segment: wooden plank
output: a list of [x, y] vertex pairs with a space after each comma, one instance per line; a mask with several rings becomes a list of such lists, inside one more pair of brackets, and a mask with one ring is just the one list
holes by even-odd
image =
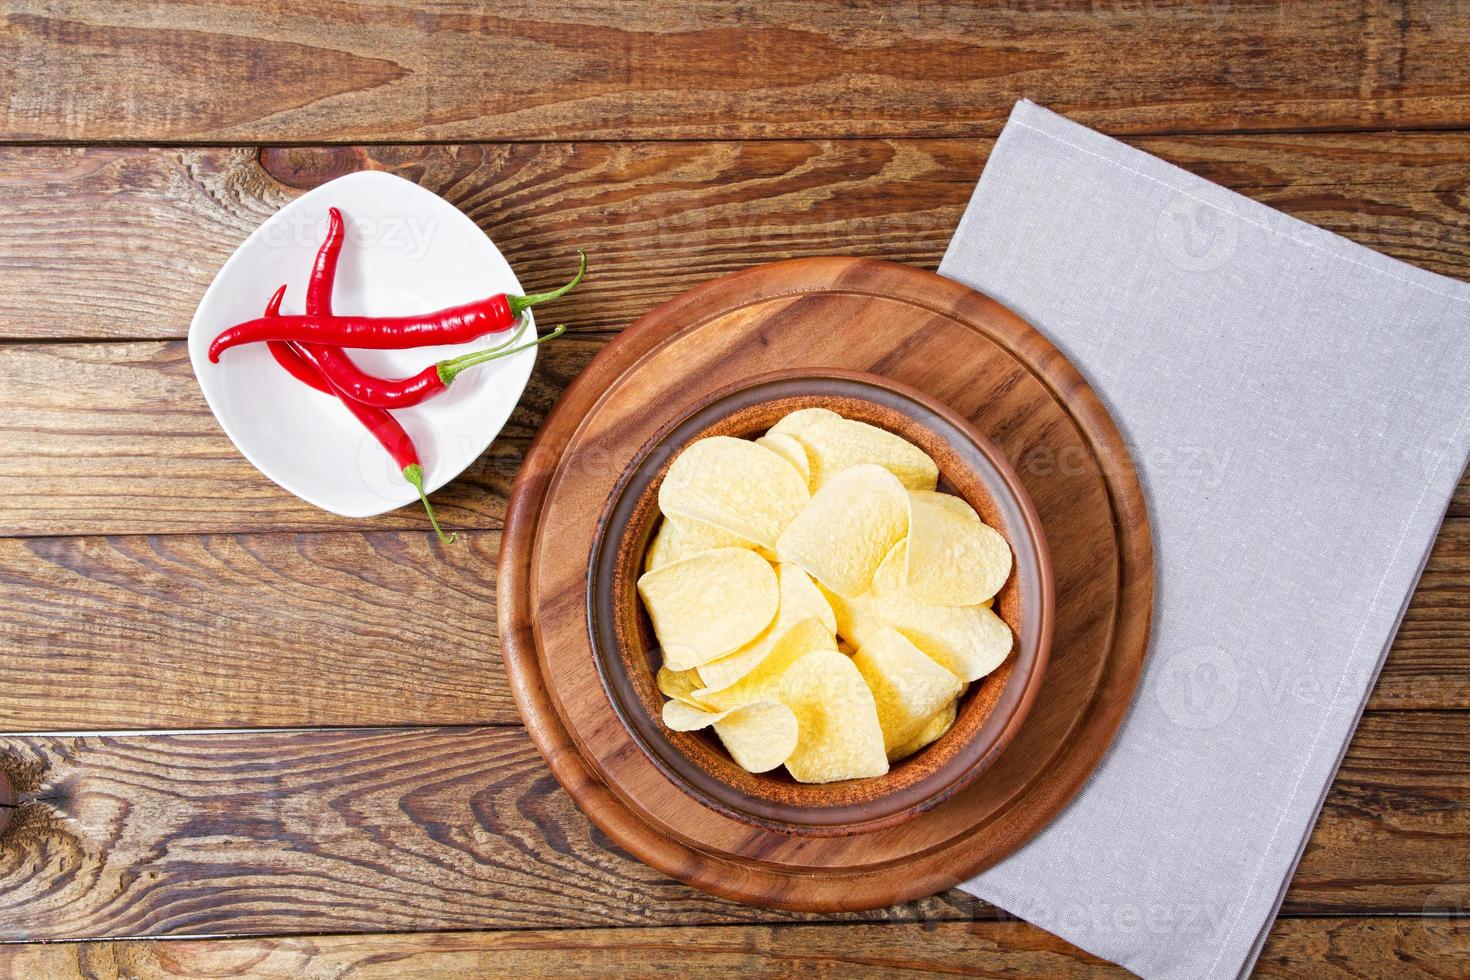
[[592, 265], [586, 282], [554, 309], [576, 329], [616, 330], [669, 297], [710, 278], [762, 261], [851, 250], [917, 264], [935, 265], [978, 176], [990, 143], [783, 142], [496, 145], [271, 150], [262, 157], [251, 150], [147, 150], [132, 148], [0, 148], [0, 206], [9, 218], [0, 229], [0, 258], [11, 272], [0, 285], [0, 337], [181, 337], [202, 294], [221, 264], [253, 228], [297, 193], [332, 176], [361, 169], [386, 169], [430, 187], [460, 207], [496, 240], [527, 285], [562, 281], [578, 245], [589, 248]]
[[902, 0], [875, 10], [803, 0], [736, 8], [712, 0], [674, 5], [593, 0], [573, 6], [536, 2], [437, 5], [430, 11], [402, 5], [341, 4], [288, 18], [267, 2], [191, 4], [186, 10], [159, 3], [61, 4], [19, 0], [10, 4], [0, 43], [0, 91], [8, 92], [0, 137], [7, 140], [256, 141], [390, 141], [646, 137], [675, 138], [970, 134], [993, 131], [1021, 95], [1125, 132], [1418, 127], [1459, 124], [1470, 85], [1458, 69], [1470, 48], [1470, 15], [1453, 0], [1294, 3], [1286, 5], [1196, 2], [969, 5]]
[[[558, 278], [573, 244], [590, 243], [594, 250], [593, 274], [558, 310], [579, 330], [615, 330], [655, 304], [710, 277], [763, 261], [836, 252], [878, 255], [922, 266], [937, 263], [989, 150], [986, 141], [861, 141], [338, 148], [272, 151], [264, 167], [245, 150], [0, 148], [0, 259], [8, 273], [0, 283], [0, 336], [23, 338], [181, 337], [198, 297], [231, 248], [291, 194], [285, 184], [308, 187], [335, 174], [365, 167], [389, 169], [445, 194], [498, 240], [530, 283]], [[1470, 211], [1457, 191], [1470, 160], [1470, 134], [1376, 134], [1302, 137], [1210, 137], [1141, 140], [1140, 146], [1317, 224], [1440, 272], [1470, 278], [1470, 257], [1458, 245]], [[180, 348], [0, 353], [0, 427], [10, 428], [7, 447], [46, 454], [51, 411], [114, 433], [103, 445], [58, 448], [100, 454], [86, 468], [122, 478], [140, 496], [163, 491], [146, 458], [118, 464], [115, 434], [156, 428], [142, 400], [191, 416], [203, 413]], [[242, 495], [241, 482], [257, 478], [206, 419], [187, 419], [163, 466], [168, 470], [203, 460], [230, 489], [224, 498], [241, 513], [238, 525], [180, 520], [157, 530], [320, 529], [320, 517], [261, 481]], [[163, 512], [139, 505], [109, 508], [113, 524], [68, 527], [67, 501], [96, 490], [82, 483], [46, 489], [58, 508], [18, 534], [127, 530], [129, 517]], [[480, 494], [453, 495], [443, 500], [450, 519], [473, 528], [493, 519]], [[586, 348], [547, 357], [546, 402], [591, 355]], [[513, 451], [475, 486], [493, 494], [516, 457]], [[1470, 481], [1462, 482], [1451, 513], [1470, 516]], [[416, 527], [418, 518], [405, 510], [375, 526]], [[129, 407], [122, 420], [98, 421], [114, 401]], [[138, 381], [137, 361], [171, 375]], [[64, 391], [37, 393], [41, 384], [76, 390], [69, 404]], [[24, 476], [16, 466], [6, 478], [22, 493]], [[180, 450], [199, 454], [196, 461], [178, 460]], [[29, 404], [40, 408], [40, 419], [25, 417]], [[75, 415], [90, 400], [92, 417]]]
[[[0, 838], [0, 940], [142, 935], [647, 925], [798, 920], [800, 915], [752, 910], [681, 887], [619, 851], [586, 821], [559, 788], [521, 729], [496, 728], [333, 731], [0, 740], [0, 771], [8, 770], [21, 799], [43, 799], [22, 806]], [[891, 911], [878, 918], [969, 917], [974, 902], [963, 896], [945, 896]]]
[[[792, 975], [868, 977], [920, 974], [1086, 978], [1132, 976], [1023, 921], [979, 921], [917, 924], [775, 925], [316, 936], [218, 940], [96, 941], [64, 944], [0, 946], [0, 974], [56, 980], [127, 980], [144, 976], [185, 980], [244, 975], [260, 978], [333, 977], [392, 980], [454, 976], [580, 977], [641, 979], [652, 976], [782, 977]], [[1274, 927], [1253, 976], [1322, 979], [1396, 976], [1402, 980], [1431, 980], [1470, 973], [1470, 926], [1454, 918], [1281, 918]]]
[[784, 977], [792, 975], [853, 978], [943, 974], [967, 976], [1126, 977], [1126, 973], [1033, 926], [1016, 922], [979, 921], [970, 923], [741, 926], [407, 934], [198, 941], [93, 942], [50, 946], [0, 946], [0, 974], [55, 980], [122, 980], [126, 977], [197, 978], [243, 975], [259, 978], [338, 977], [394, 979], [483, 976], [617, 978], [640, 980], [652, 976]]
[[[21, 941], [139, 936], [711, 924], [799, 921], [810, 917], [733, 905], [673, 883], [620, 852], [586, 822], [555, 784], [521, 730], [498, 728], [378, 730], [11, 738], [0, 741], [0, 762], [24, 802], [0, 837], [0, 939]], [[1470, 866], [1470, 713], [1412, 712], [1368, 715], [1358, 732], [1285, 903], [1289, 913], [1419, 913], [1436, 902], [1465, 901], [1455, 869]], [[845, 919], [933, 920], [993, 917], [993, 913], [957, 892], [910, 905]]]
[[[240, 455], [212, 417], [192, 376], [183, 342], [0, 345], [0, 461], [0, 537], [95, 534], [252, 532], [425, 528], [427, 519], [415, 504], [372, 519], [345, 519], [318, 509], [277, 487]], [[564, 338], [544, 347], [528, 390], [502, 434], [483, 455], [433, 498], [447, 527], [463, 529], [499, 529], [511, 485], [532, 436], [559, 393], [605, 342], [602, 336]], [[1470, 475], [1465, 475], [1449, 512], [1452, 518], [1470, 516]]]
[[1403, 980], [1439, 980], [1444, 977], [1470, 975], [1470, 925], [1461, 912], [1443, 916], [1411, 918], [1356, 918], [1280, 919], [1274, 926], [1252, 976], [1330, 980], [1355, 980], [1366, 977], [1394, 977]]
[[451, 548], [439, 548], [431, 535], [413, 531], [368, 533], [0, 539], [0, 647], [6, 650], [5, 684], [0, 687], [0, 731], [517, 723], [518, 717], [503, 676], [494, 612], [494, 588], [499, 532], [466, 534]]
[[[721, 274], [770, 260], [839, 253], [880, 257], [931, 268], [938, 264], [989, 153], [991, 140], [855, 140], [698, 143], [539, 144], [272, 149], [185, 149], [0, 147], [0, 260], [8, 273], [0, 283], [0, 338], [181, 338], [203, 291], [225, 259], [253, 228], [299, 192], [340, 174], [371, 167], [403, 175], [445, 196], [491, 234], [528, 285], [561, 281], [575, 246], [589, 247], [593, 266], [585, 284], [556, 307], [558, 317], [583, 330], [615, 330], [677, 293]], [[1148, 151], [1286, 212], [1436, 272], [1470, 279], [1470, 257], [1462, 246], [1470, 215], [1461, 187], [1470, 161], [1470, 133], [1154, 138], [1131, 141]]]
[[[25, 536], [104, 533], [231, 532], [286, 530], [427, 528], [427, 521], [417, 503], [371, 520], [346, 520], [317, 509], [274, 485], [238, 452], [211, 415], [192, 373], [183, 341], [116, 344], [0, 345], [0, 458], [10, 463], [0, 475], [0, 534]], [[434, 497], [441, 521], [449, 528], [498, 529], [511, 483], [532, 435], [557, 394], [603, 343], [602, 337], [563, 339], [545, 348], [526, 394], [500, 438], [467, 470]]]
[[[497, 532], [468, 533], [453, 547], [440, 548], [421, 530], [299, 534], [163, 535], [0, 539], [0, 649], [9, 650], [0, 698], [0, 731], [84, 731], [169, 728], [518, 724], [520, 719], [507, 689], [494, 622]], [[1370, 710], [1470, 708], [1470, 519], [1446, 525], [1370, 702]], [[1254, 678], [1285, 699], [1313, 693], [1287, 676]]]
[[[1470, 519], [1452, 516], [1443, 525], [1368, 704], [1370, 709], [1423, 709], [1470, 708], [1470, 665], [1465, 662], [1470, 656]], [[1461, 483], [1462, 492], [1470, 483], [1470, 474]]]
[[1385, 712], [1365, 715], [1353, 738], [1291, 884], [1283, 909], [1296, 913], [1354, 913], [1368, 910], [1409, 914], [1430, 912], [1460, 916], [1470, 904], [1470, 884], [1460, 870], [1470, 866], [1470, 741], [1470, 714], [1455, 712]]

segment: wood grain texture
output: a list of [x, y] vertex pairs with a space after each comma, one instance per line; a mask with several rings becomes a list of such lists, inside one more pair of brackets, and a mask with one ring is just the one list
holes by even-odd
[[[448, 976], [482, 976], [624, 978], [704, 976], [777, 977], [870, 977], [946, 975], [994, 977], [1125, 978], [1130, 974], [1024, 922], [979, 920], [917, 924], [785, 925], [712, 926], [695, 929], [648, 928], [285, 937], [268, 939], [101, 941], [68, 944], [0, 946], [0, 973], [43, 980], [132, 980], [143, 977], [185, 980], [241, 976], [261, 978], [350, 977], [366, 980], [425, 980]], [[1462, 919], [1332, 918], [1278, 919], [1253, 976], [1302, 980], [1358, 980], [1391, 976], [1405, 980], [1441, 980], [1470, 973], [1470, 927]]]
[[[312, 506], [277, 487], [240, 455], [212, 416], [192, 375], [184, 342], [141, 342], [124, 344], [0, 345], [0, 458], [14, 462], [0, 474], [0, 535], [29, 536], [108, 533], [225, 532], [342, 529], [427, 528], [426, 518], [416, 504], [369, 520], [340, 518]], [[600, 338], [566, 338], [544, 347], [527, 391], [499, 439], [457, 479], [433, 496], [441, 519], [448, 529], [498, 529], [510, 483], [521, 462], [528, 439], [558, 392], [602, 344]]]
[[[935, 266], [1014, 98], [1027, 96], [1295, 216], [1434, 271], [1470, 280], [1470, 132], [1384, 132], [1385, 127], [1464, 129], [1470, 101], [1470, 8], [1456, 0], [965, 4], [903, 0], [867, 7], [799, 0], [737, 5], [615, 2], [400, 5], [341, 1], [297, 17], [264, 0], [188, 4], [14, 0], [0, 14], [0, 144], [0, 175], [0, 342], [0, 402], [0, 536], [0, 596], [0, 729], [513, 723], [493, 622], [493, 555], [509, 482], [547, 408], [608, 336], [658, 303], [714, 276], [761, 262], [839, 252]], [[0, 974], [26, 977], [584, 975], [979, 973], [1111, 977], [1121, 972], [957, 892], [839, 924], [728, 905], [668, 881], [610, 845], [557, 788], [520, 729], [507, 727], [0, 740], [0, 769], [27, 801], [0, 835], [0, 938], [366, 930], [364, 935], [0, 946]], [[561, 309], [584, 340], [547, 353], [526, 400], [489, 456], [436, 498], [449, 522], [475, 531], [443, 552], [409, 509], [371, 522], [337, 522], [278, 491], [241, 460], [207, 414], [177, 343], [210, 277], [251, 229], [302, 190], [362, 167], [398, 172], [447, 197], [493, 236], [528, 284], [558, 279], [573, 246], [593, 245], [593, 276]], [[1287, 915], [1341, 911], [1375, 916], [1278, 920], [1257, 976], [1444, 977], [1470, 974], [1470, 774], [1470, 697], [1470, 476], [1466, 476], [1286, 903]], [[1274, 676], [1285, 709], [1314, 690]], [[391, 928], [507, 931], [391, 935]], [[350, 145], [429, 139], [450, 145]], [[36, 146], [70, 140], [134, 145]]]
[[625, 137], [698, 138], [810, 135], [943, 135], [994, 132], [1015, 100], [1024, 95], [1074, 114], [1083, 122], [1127, 132], [1435, 126], [1462, 119], [1470, 85], [1458, 70], [1470, 48], [1470, 15], [1454, 0], [1417, 0], [1272, 4], [1191, 2], [970, 5], [901, 0], [859, 9], [807, 0], [732, 7], [710, 0], [675, 5], [597, 0], [571, 7], [543, 2], [412, 6], [341, 3], [308, 18], [286, 17], [272, 4], [51, 3], [11, 2], [0, 44], [0, 91], [8, 92], [0, 138], [15, 140], [251, 141], [524, 139]]
[[[635, 855], [682, 881], [742, 901], [806, 910], [874, 908], [948, 888], [1000, 860], [1058, 813], [1100, 760], [1130, 702], [1145, 656], [1152, 604], [1153, 562], [1144, 499], [1120, 433], [1080, 374], [1039, 333], [1002, 305], [950, 280], [897, 263], [826, 257], [761, 266], [712, 281], [651, 312], [625, 331], [576, 379], [541, 428], [511, 494], [501, 551], [499, 620], [507, 674], [529, 732], [558, 779], [598, 827]], [[601, 521], [637, 521], [606, 509], [625, 470], [670, 425], [708, 398], [772, 372], [820, 374], [828, 370], [868, 372], [915, 389], [985, 435], [1013, 468], [1040, 520], [1052, 557], [1054, 641], [1027, 720], [982, 779], [896, 827], [872, 829], [848, 816], [847, 837], [786, 834], [778, 806], [759, 830], [720, 807], [672, 759], [644, 751], [601, 687], [592, 638], [580, 619]], [[1019, 622], [1018, 594], [1032, 611], [1037, 579], [1020, 571], [997, 605], [1022, 647], [1037, 640], [1037, 624]], [[986, 698], [978, 696], [962, 709], [954, 733], [976, 732]], [[1020, 516], [1010, 516], [1002, 527], [1023, 565]], [[982, 514], [995, 512], [973, 483], [967, 493]], [[814, 325], [842, 324], [842, 339]], [[1006, 699], [1018, 695], [998, 670]]]
[[[0, 458], [12, 462], [0, 472], [0, 536], [17, 536], [406, 529], [426, 528], [423, 513], [414, 505], [371, 519], [346, 519], [317, 509], [276, 486], [239, 454], [210, 412], [192, 375], [184, 343], [160, 342], [0, 345]], [[499, 529], [510, 487], [525, 457], [531, 436], [562, 391], [607, 341], [603, 336], [566, 337], [544, 346], [526, 392], [502, 433], [483, 455], [433, 497], [446, 528]], [[1470, 475], [1464, 474], [1447, 513], [1453, 518], [1470, 517]]]
[[132, 536], [108, 538], [0, 539], [0, 649], [5, 649], [5, 683], [0, 686], [0, 731], [517, 723], [518, 718], [504, 682], [493, 615], [497, 532], [464, 534], [452, 548], [440, 548], [425, 531], [325, 534]]
[[[0, 839], [0, 940], [140, 935], [650, 925], [796, 920], [799, 916], [745, 908], [689, 890], [612, 847], [561, 792], [521, 728], [416, 729], [0, 739], [0, 765], [12, 772], [24, 805]], [[894, 918], [970, 916], [972, 902], [960, 896], [933, 898], [889, 913]]]
[[[1470, 518], [1450, 517], [1443, 523], [1377, 683], [1370, 697], [1369, 708], [1470, 709], [1470, 671], [1464, 661], [1470, 657]], [[1470, 483], [1470, 473], [1460, 484], [1462, 493]]]
[[[214, 979], [218, 977], [352, 977], [364, 980], [430, 980], [450, 976], [582, 977], [639, 980], [649, 977], [890, 977], [894, 976], [1057, 977], [1076, 980], [1134, 976], [1026, 923], [978, 920], [971, 923], [869, 924], [838, 926], [713, 926], [697, 929], [593, 929], [559, 932], [435, 933], [284, 937], [276, 939], [155, 940], [0, 946], [0, 972], [46, 980]], [[1391, 976], [1403, 980], [1441, 980], [1470, 973], [1470, 949], [1463, 921], [1440, 918], [1283, 918], [1276, 923], [1253, 976], [1297, 980], [1360, 980]]]
[[122, 980], [126, 977], [189, 978], [248, 976], [259, 978], [336, 977], [391, 980], [451, 977], [599, 978], [702, 977], [817, 977], [868, 978], [946, 974], [965, 976], [1124, 977], [1130, 975], [1035, 927], [1015, 922], [978, 921], [970, 923], [736, 926], [689, 929], [651, 928], [341, 936], [211, 941], [94, 942], [51, 946], [0, 946], [0, 974], [44, 980]]
[[1281, 919], [1274, 925], [1252, 975], [1257, 978], [1341, 980], [1374, 980], [1391, 977], [1407, 980], [1438, 980], [1470, 974], [1470, 926], [1462, 910], [1445, 916], [1403, 919], [1367, 918]]
[[[245, 149], [154, 149], [119, 147], [0, 147], [0, 259], [8, 273], [0, 283], [0, 338], [182, 338], [199, 299], [218, 268], [252, 229], [302, 190], [356, 169], [381, 169], [401, 175], [445, 196], [489, 233], [527, 284], [560, 282], [574, 247], [588, 246], [593, 264], [586, 283], [555, 307], [575, 330], [615, 331], [673, 295], [727, 272], [768, 261], [831, 254], [879, 257], [928, 268], [937, 266], [993, 144], [990, 139], [643, 142]], [[1132, 139], [1133, 145], [1295, 216], [1436, 272], [1470, 279], [1470, 133], [1377, 133], [1303, 136], [1212, 136]]]
[[[455, 548], [439, 549], [425, 531], [302, 534], [150, 535], [0, 540], [0, 648], [8, 651], [0, 701], [0, 731], [69, 731], [165, 728], [338, 726], [471, 723], [520, 724], [503, 672], [492, 603], [498, 533], [467, 533]], [[1453, 519], [1445, 525], [1368, 706], [1372, 709], [1470, 709], [1470, 520]], [[1283, 696], [1289, 696], [1293, 685], [1275, 677]]]
[[128, 977], [191, 978], [246, 976], [261, 978], [334, 977], [393, 980], [480, 976], [626, 978], [709, 976], [750, 977], [871, 977], [953, 975], [966, 976], [1125, 977], [1129, 974], [1025, 923], [980, 921], [968, 923], [747, 926], [456, 933], [378, 936], [328, 936], [255, 940], [103, 942], [49, 946], [0, 946], [0, 973], [49, 980], [123, 980]]
[[[726, 903], [671, 881], [609, 844], [557, 786], [524, 733], [515, 728], [11, 738], [0, 740], [0, 762], [26, 803], [0, 838], [0, 940], [135, 936], [465, 929], [644, 926], [799, 921], [811, 917]], [[1470, 777], [1470, 717], [1462, 713], [1412, 712], [1367, 715], [1350, 749], [1286, 900], [1287, 913], [1445, 913], [1470, 907]], [[938, 921], [994, 918], [994, 911], [956, 891], [925, 901], [846, 919]], [[1183, 928], [1205, 927], [1184, 906], [1155, 913]]]

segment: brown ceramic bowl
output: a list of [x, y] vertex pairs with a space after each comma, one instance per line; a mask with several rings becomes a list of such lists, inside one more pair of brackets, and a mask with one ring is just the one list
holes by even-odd
[[[657, 766], [688, 794], [725, 814], [762, 827], [795, 834], [830, 836], [867, 832], [895, 824], [939, 804], [978, 777], [996, 759], [1022, 723], [1039, 686], [1051, 643], [1053, 604], [1051, 567], [1039, 519], [1019, 480], [999, 451], [961, 416], [912, 388], [877, 376], [837, 370], [771, 373], [714, 393], [662, 430], [626, 469], [602, 516], [589, 564], [588, 609], [592, 647], [604, 689], [635, 741]], [[732, 761], [712, 732], [672, 733], [661, 722], [663, 697], [654, 685], [658, 658], [650, 624], [635, 590], [647, 548], [660, 518], [656, 494], [669, 464], [691, 441], [716, 434], [754, 439], [793, 409], [820, 406], [898, 434], [926, 451], [939, 464], [941, 489], [962, 497], [1010, 543], [1015, 559], [1013, 574], [996, 598], [994, 609], [1015, 635], [1015, 646], [1003, 666], [970, 686], [962, 698], [956, 722], [946, 735], [881, 776], [824, 784], [798, 784], [782, 768], [763, 774], [747, 773]]]

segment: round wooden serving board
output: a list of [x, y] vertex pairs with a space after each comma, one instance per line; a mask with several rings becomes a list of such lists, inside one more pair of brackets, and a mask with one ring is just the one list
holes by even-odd
[[[1144, 499], [1122, 438], [1096, 396], [1065, 357], [1018, 316], [985, 296], [931, 273], [885, 262], [833, 258], [792, 261], [749, 269], [699, 287], [645, 315], [600, 353], [569, 388], [543, 426], [516, 481], [506, 520], [499, 577], [500, 629], [509, 679], [529, 732], [561, 784], [602, 831], [647, 863], [694, 886], [741, 901], [799, 910], [857, 910], [906, 901], [948, 888], [991, 865], [1035, 834], [1069, 801], [1102, 757], [1130, 702], [1145, 657], [1152, 598], [1152, 554]], [[754, 827], [705, 807], [669, 780], [640, 750], [617, 717], [598, 679], [588, 635], [586, 581], [597, 521], [624, 468], [657, 431], [705, 396], [754, 375], [804, 366], [873, 372], [916, 387], [967, 417], [998, 445], [1024, 482], [1048, 535], [1055, 581], [1055, 632], [1049, 666], [1030, 715], [1000, 759], [973, 784], [940, 806], [892, 828], [846, 837], [800, 837]]]

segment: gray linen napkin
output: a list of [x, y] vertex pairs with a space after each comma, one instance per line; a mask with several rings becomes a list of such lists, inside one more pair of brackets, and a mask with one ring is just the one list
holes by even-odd
[[1146, 977], [1234, 977], [1254, 963], [1399, 622], [1470, 451], [1470, 286], [1413, 268], [1277, 212], [1024, 101], [1010, 116], [939, 271], [1004, 302], [1040, 329], [1078, 366], [1108, 406], [1130, 447], [1147, 495], [1156, 552], [1156, 607], [1148, 664], [1129, 715], [1103, 764], [1070, 807], [1022, 850], [963, 886], [972, 893]]

